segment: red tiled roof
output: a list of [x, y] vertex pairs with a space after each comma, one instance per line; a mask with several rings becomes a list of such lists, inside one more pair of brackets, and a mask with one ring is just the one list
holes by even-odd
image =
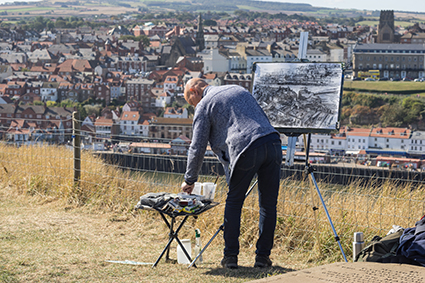
[[351, 128], [348, 127], [344, 129], [346, 130], [344, 131], [347, 136], [356, 136], [369, 137], [371, 130], [372, 129], [358, 128]]
[[95, 122], [95, 126], [111, 126], [113, 125], [113, 121], [112, 119], [108, 119], [103, 117], [99, 117]]
[[411, 129], [399, 128], [391, 127], [387, 127], [385, 128], [373, 128], [370, 136], [373, 137], [395, 138], [405, 139], [409, 139], [411, 133]]
[[122, 113], [121, 120], [130, 121], [138, 121], [140, 117], [140, 116], [139, 112], [135, 111], [126, 111]]

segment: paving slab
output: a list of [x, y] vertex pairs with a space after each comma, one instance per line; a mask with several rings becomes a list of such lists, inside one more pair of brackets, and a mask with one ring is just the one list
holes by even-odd
[[374, 262], [359, 262], [351, 263], [339, 262], [336, 263], [320, 266], [270, 277], [248, 282], [249, 283], [279, 283], [283, 282], [298, 283], [322, 283], [326, 282], [341, 283], [405, 283], [425, 283], [425, 267], [403, 264], [376, 263]]

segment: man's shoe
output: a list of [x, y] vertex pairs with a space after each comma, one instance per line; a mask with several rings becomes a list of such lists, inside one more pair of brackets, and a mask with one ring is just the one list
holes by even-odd
[[237, 256], [224, 256], [221, 262], [221, 265], [225, 268], [233, 269], [237, 269], [238, 267], [237, 260], [238, 262]]
[[270, 267], [272, 266], [272, 262], [269, 257], [269, 256], [260, 255], [256, 255], [254, 267], [259, 268], [263, 268]]

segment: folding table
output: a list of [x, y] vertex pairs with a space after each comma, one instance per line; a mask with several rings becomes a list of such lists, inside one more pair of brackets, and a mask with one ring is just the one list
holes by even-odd
[[[169, 240], [156, 261], [152, 266], [152, 268], [155, 267], [164, 255], [166, 252], [166, 261], [170, 260], [169, 255], [170, 246], [174, 239], [178, 244], [189, 261], [189, 262], [193, 262], [190, 256], [181, 242], [178, 236], [179, 232], [190, 216], [197, 218], [199, 215], [216, 206], [220, 203], [202, 200], [202, 203], [205, 205], [198, 210], [196, 210], [192, 213], [188, 213], [183, 211], [179, 212], [175, 212], [163, 209], [162, 208], [166, 206], [152, 206], [140, 205], [136, 208], [144, 209], [155, 210], [161, 215], [161, 217], [169, 229]], [[183, 219], [175, 230], [173, 229], [176, 225], [176, 217], [183, 217]], [[167, 219], [166, 215], [171, 218], [171, 222]], [[195, 263], [193, 266], [196, 267]]]

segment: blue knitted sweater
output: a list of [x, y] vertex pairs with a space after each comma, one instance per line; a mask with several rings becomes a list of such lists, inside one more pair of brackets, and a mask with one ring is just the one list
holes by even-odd
[[266, 115], [251, 94], [242, 87], [235, 85], [228, 85], [224, 86], [207, 86], [203, 93], [203, 97], [196, 107], [193, 123], [193, 136], [188, 154], [187, 167], [184, 179], [191, 183], [197, 181], [199, 172], [201, 167], [208, 142], [220, 161], [223, 165], [227, 182], [229, 183], [233, 169], [236, 164], [239, 157], [253, 142], [259, 138], [275, 132], [278, 133], [271, 125]]

